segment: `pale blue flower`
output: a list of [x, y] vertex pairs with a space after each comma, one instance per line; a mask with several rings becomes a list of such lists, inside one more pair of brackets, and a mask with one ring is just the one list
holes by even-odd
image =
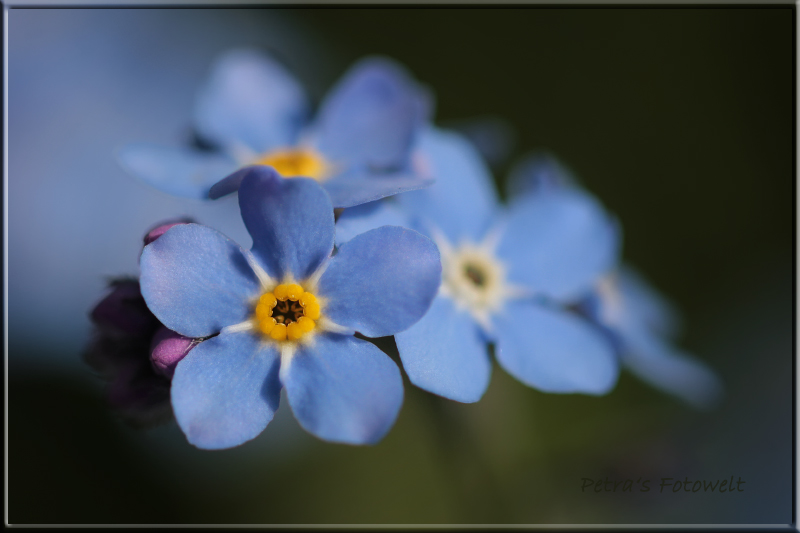
[[248, 50], [237, 50], [228, 53], [216, 63], [208, 81], [200, 90], [195, 101], [194, 124], [197, 138], [194, 145], [178, 148], [143, 144], [129, 145], [119, 152], [120, 163], [132, 174], [170, 194], [194, 198], [216, 198], [235, 191], [250, 165], [271, 165], [284, 177], [305, 176], [318, 180], [329, 194], [335, 207], [347, 207], [430, 185], [431, 179], [415, 175], [409, 167], [408, 154], [418, 129], [429, 111], [430, 103], [428, 94], [409, 77], [403, 68], [388, 59], [368, 58], [356, 63], [324, 99], [313, 121], [309, 121], [310, 104], [303, 88], [282, 65], [270, 57]]
[[[710, 408], [719, 401], [723, 388], [720, 378], [705, 363], [675, 347], [673, 342], [679, 329], [679, 317], [671, 305], [630, 266], [622, 265], [599, 274], [591, 291], [579, 305], [584, 313], [607, 331], [625, 368], [660, 390], [676, 396], [697, 408]], [[550, 154], [537, 154], [527, 158], [513, 170], [509, 186], [519, 197], [532, 196], [556, 189], [577, 191], [578, 183], [571, 171]]]
[[488, 172], [475, 150], [458, 135], [430, 128], [422, 134], [416, 156], [418, 164], [437, 177], [437, 183], [428, 189], [403, 194], [377, 206], [362, 206], [344, 212], [339, 221], [338, 242], [379, 222], [406, 217], [406, 224], [428, 233], [438, 245], [442, 258], [443, 282], [429, 313], [410, 329], [395, 336], [400, 356], [411, 383], [436, 394], [463, 402], [477, 402], [487, 388], [492, 370], [486, 343], [494, 343], [497, 360], [506, 371], [528, 385], [546, 392], [604, 394], [616, 384], [619, 364], [607, 340], [597, 328], [564, 308], [590, 290], [595, 279], [614, 265], [617, 256], [618, 240], [615, 225], [595, 199], [576, 191], [560, 190], [515, 201], [506, 208], [500, 206]]

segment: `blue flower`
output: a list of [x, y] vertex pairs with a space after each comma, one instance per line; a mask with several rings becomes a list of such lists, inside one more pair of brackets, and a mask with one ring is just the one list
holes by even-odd
[[[679, 329], [679, 317], [671, 305], [630, 266], [621, 266], [599, 274], [591, 291], [578, 306], [586, 315], [607, 331], [625, 368], [660, 390], [674, 395], [697, 408], [710, 408], [720, 399], [723, 387], [720, 379], [706, 364], [672, 346]], [[547, 154], [536, 154], [525, 159], [512, 173], [509, 188], [519, 195], [535, 195], [551, 189], [577, 190], [577, 178], [555, 158]]]
[[368, 58], [357, 63], [325, 98], [315, 120], [309, 124], [309, 104], [302, 88], [286, 69], [269, 57], [246, 49], [227, 53], [216, 63], [209, 80], [199, 93], [195, 103], [194, 127], [198, 137], [193, 147], [173, 148], [145, 144], [129, 145], [119, 152], [120, 163], [133, 175], [170, 194], [195, 198], [218, 198], [236, 190], [249, 165], [270, 165], [285, 177], [304, 176], [320, 181], [331, 197], [334, 207], [348, 207], [402, 192], [428, 186], [433, 180], [414, 175], [408, 166], [408, 153], [419, 126], [429, 112], [430, 98], [398, 65], [386, 59]]
[[598, 280], [593, 296], [586, 303], [585, 307], [596, 321], [607, 328], [615, 340], [623, 365], [642, 380], [665, 392], [676, 396], [696, 408], [707, 409], [715, 406], [722, 396], [723, 387], [720, 378], [705, 363], [678, 349], [672, 343], [677, 331], [677, 315], [663, 298], [631, 267], [624, 265]]
[[441, 280], [441, 264], [435, 244], [415, 231], [397, 227], [381, 227], [354, 238], [331, 256], [334, 243], [334, 213], [329, 197], [315, 181], [305, 178], [284, 180], [270, 167], [255, 167], [243, 177], [239, 202], [243, 220], [254, 242], [248, 252], [213, 229], [195, 223], [175, 226], [145, 248], [141, 258], [141, 288], [148, 307], [169, 328], [187, 337], [211, 337], [192, 350], [175, 368], [171, 393], [174, 415], [189, 441], [199, 448], [215, 449], [233, 447], [257, 436], [268, 424], [278, 406], [281, 387], [286, 387], [290, 407], [302, 427], [322, 439], [353, 444], [374, 443], [383, 437], [394, 422], [403, 401], [402, 379], [395, 363], [371, 343], [353, 336], [356, 331], [368, 337], [388, 336], [408, 328], [426, 314]]
[[546, 392], [604, 394], [614, 386], [618, 375], [618, 362], [606, 338], [595, 326], [563, 308], [589, 290], [597, 276], [611, 268], [616, 259], [618, 243], [616, 228], [599, 204], [589, 196], [570, 190], [559, 190], [514, 202], [505, 209], [500, 206], [489, 175], [481, 159], [465, 140], [454, 134], [430, 129], [421, 134], [418, 161], [437, 177], [437, 184], [425, 190], [405, 193], [377, 206], [366, 206], [345, 210], [338, 223], [337, 239], [342, 242], [377, 221], [407, 216], [407, 224], [427, 232], [438, 245], [442, 260], [443, 275], [441, 288], [426, 318], [395, 337], [402, 362], [411, 382], [425, 390], [462, 402], [478, 401], [487, 387], [492, 369], [486, 343], [493, 342], [499, 365], [525, 384]]

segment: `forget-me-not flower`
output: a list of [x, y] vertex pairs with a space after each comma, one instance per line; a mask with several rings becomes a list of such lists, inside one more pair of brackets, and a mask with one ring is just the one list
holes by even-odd
[[[625, 368], [658, 389], [676, 396], [697, 408], [710, 408], [720, 399], [723, 387], [720, 379], [706, 364], [676, 348], [673, 343], [679, 329], [679, 316], [671, 305], [633, 268], [624, 264], [599, 274], [591, 291], [580, 304], [579, 309], [607, 331]], [[508, 188], [517, 196], [534, 195], [556, 188], [577, 190], [577, 181], [571, 171], [550, 154], [537, 154], [524, 159], [512, 173]]]
[[193, 147], [174, 148], [143, 144], [128, 145], [119, 152], [120, 161], [128, 171], [161, 190], [176, 195], [195, 198], [217, 198], [236, 190], [249, 165], [270, 165], [285, 177], [305, 176], [319, 181], [328, 192], [335, 207], [347, 207], [430, 185], [431, 179], [414, 175], [409, 166], [409, 151], [419, 127], [429, 111], [430, 99], [427, 93], [408, 76], [403, 68], [388, 59], [367, 58], [354, 65], [324, 99], [313, 121], [308, 121], [310, 105], [303, 88], [284, 67], [270, 57], [248, 50], [237, 50], [228, 53], [215, 64], [209, 80], [200, 90], [195, 103], [194, 126], [198, 140]]
[[596, 201], [575, 191], [564, 190], [516, 201], [504, 209], [500, 206], [487, 169], [475, 150], [458, 135], [428, 128], [423, 134], [418, 149], [419, 163], [437, 177], [437, 183], [428, 189], [406, 193], [387, 202], [345, 210], [338, 222], [337, 240], [344, 242], [354, 234], [376, 224], [408, 217], [409, 224], [430, 234], [440, 249], [443, 272], [441, 288], [426, 318], [394, 337], [405, 369], [413, 384], [445, 397], [464, 402], [478, 401], [487, 387], [492, 369], [486, 343], [493, 342], [498, 363], [521, 382], [546, 392], [604, 394], [616, 383], [619, 367], [609, 342], [595, 326], [563, 308], [587, 292], [598, 275], [611, 267], [616, 260], [618, 240], [615, 225]]
[[355, 331], [371, 338], [396, 334], [418, 321], [429, 308], [441, 280], [441, 264], [435, 243], [411, 229], [384, 226], [355, 237], [334, 254], [334, 211], [328, 195], [313, 179], [283, 179], [270, 167], [254, 167], [242, 179], [239, 201], [243, 221], [254, 241], [248, 252], [211, 228], [196, 224], [176, 225], [144, 249], [141, 259], [141, 290], [150, 309], [169, 328], [189, 337], [213, 336], [192, 350], [175, 368], [171, 394], [176, 420], [190, 442], [199, 448], [216, 449], [236, 446], [258, 435], [267, 426], [278, 406], [281, 388], [285, 387], [293, 413], [303, 428], [324, 440], [357, 444], [373, 443], [382, 438], [393, 424], [403, 400], [402, 378], [394, 362], [371, 343], [353, 336]]

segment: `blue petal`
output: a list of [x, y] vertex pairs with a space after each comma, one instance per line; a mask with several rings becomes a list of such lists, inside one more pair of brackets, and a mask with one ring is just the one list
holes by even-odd
[[324, 182], [323, 186], [328, 193], [334, 207], [346, 208], [374, 201], [386, 197], [431, 186], [435, 181], [430, 178], [404, 173], [396, 174], [368, 175], [334, 178]]
[[218, 144], [229, 148], [242, 143], [258, 154], [270, 149], [293, 144], [307, 117], [308, 105], [303, 89], [285, 68], [271, 58], [250, 50], [236, 50], [226, 54], [215, 64], [209, 80], [199, 93], [196, 101], [195, 122], [199, 133]]
[[535, 152], [528, 155], [512, 168], [506, 183], [506, 190], [508, 195], [512, 200], [542, 191], [566, 187], [578, 187], [579, 182], [573, 173], [554, 156], [546, 152]]
[[376, 201], [345, 209], [336, 222], [336, 240], [338, 246], [358, 235], [382, 226], [398, 226], [409, 227], [407, 216], [390, 201]]
[[236, 169], [236, 163], [226, 155], [204, 153], [185, 148], [174, 148], [145, 144], [132, 144], [124, 147], [117, 154], [120, 164], [126, 171], [150, 185], [166, 193], [187, 198], [206, 199], [208, 192], [212, 185]]
[[451, 242], [459, 242], [465, 237], [476, 242], [482, 237], [498, 207], [498, 201], [491, 175], [475, 149], [459, 135], [443, 130], [428, 128], [421, 134], [416, 156], [424, 168], [421, 172], [436, 179], [436, 183], [427, 189], [403, 194], [396, 198], [400, 205], [411, 214], [430, 221], [442, 231]]
[[255, 167], [251, 165], [240, 168], [226, 177], [214, 184], [210, 189], [208, 193], [208, 198], [214, 200], [238, 191], [245, 176]]
[[260, 434], [271, 420], [279, 404], [281, 386], [278, 378], [280, 362], [277, 351], [272, 345], [262, 344], [259, 338], [249, 333], [224, 333], [205, 341], [194, 348], [177, 364], [171, 387], [172, 404], [177, 422], [191, 444], [203, 449], [217, 449], [228, 448], [242, 444]]
[[617, 273], [616, 279], [623, 304], [623, 311], [619, 328], [625, 332], [647, 330], [662, 336], [675, 337], [680, 330], [680, 318], [678, 313], [672, 305], [660, 294], [632, 267], [628, 265], [621, 265]]
[[324, 440], [353, 444], [373, 444], [380, 440], [392, 426], [400, 410], [403, 399], [402, 379], [398, 368], [392, 360], [371, 343], [351, 336], [331, 334], [322, 334], [315, 337], [311, 346], [302, 346], [286, 365], [281, 368], [280, 378], [287, 391], [289, 403], [300, 425], [309, 432]]
[[722, 396], [723, 388], [720, 378], [703, 362], [679, 351], [654, 336], [643, 334], [624, 337], [625, 346], [622, 354], [623, 364], [638, 377], [664, 392], [674, 395], [698, 409], [709, 409], [717, 405]]
[[588, 323], [577, 317], [564, 311], [548, 308], [535, 303], [518, 301], [507, 303], [502, 313], [493, 318], [497, 344], [496, 356], [501, 366], [522, 382], [545, 392], [568, 393], [605, 394], [612, 389], [618, 379], [619, 363], [607, 340]]
[[478, 326], [466, 311], [456, 309], [452, 299], [444, 296], [438, 296], [425, 316], [409, 329], [395, 336], [397, 347], [405, 370], [411, 382], [422, 389], [456, 401], [468, 403], [479, 401], [488, 386], [491, 373], [491, 362], [487, 352], [487, 344]]
[[243, 178], [239, 192], [240, 208], [243, 220], [253, 240], [252, 252], [258, 258], [269, 274], [281, 280], [285, 274], [291, 273], [298, 282], [311, 275], [331, 253], [334, 243], [334, 221], [333, 208], [325, 191], [311, 178], [283, 178], [269, 166], [254, 166]]
[[[322, 183], [331, 200], [333, 207], [338, 208], [345, 208], [359, 205], [401, 193], [428, 187], [434, 183], [433, 179], [403, 172], [399, 173], [367, 174], [351, 173], [335, 177]], [[240, 187], [243, 179], [255, 166], [243, 167], [217, 183], [211, 188], [208, 197], [212, 199], [216, 199], [237, 191]]]
[[402, 166], [406, 161], [416, 132], [422, 121], [426, 101], [419, 89], [403, 68], [390, 60], [378, 58], [368, 58], [357, 63], [331, 91], [321, 106], [314, 133], [316, 146], [329, 160], [359, 167], [368, 166], [382, 168], [391, 168]]
[[384, 226], [359, 235], [343, 245], [332, 259], [320, 280], [318, 293], [328, 301], [323, 308], [324, 315], [337, 324], [359, 332], [368, 337], [379, 337], [395, 334], [408, 328], [420, 319], [429, 308], [438, 290], [441, 279], [441, 265], [438, 249], [431, 240], [412, 230], [394, 226]]
[[504, 163], [514, 147], [516, 134], [513, 128], [507, 120], [496, 116], [487, 115], [459, 121], [451, 124], [452, 128], [466, 138], [476, 149], [487, 163], [492, 166], [498, 166]]
[[599, 277], [611, 269], [618, 259], [619, 247], [619, 235], [614, 221], [605, 212], [600, 204], [589, 195], [578, 190], [560, 189], [531, 196], [516, 202], [510, 207], [496, 255], [506, 262], [509, 282], [520, 284], [545, 295], [561, 301], [573, 301], [588, 292]]
[[164, 325], [182, 335], [190, 337], [202, 337], [218, 333], [223, 327], [239, 323], [249, 318], [252, 311], [250, 301], [259, 295], [260, 285], [246, 258], [245, 253], [238, 245], [213, 229], [196, 224], [182, 224], [171, 227], [167, 232], [144, 248], [141, 258], [141, 274], [140, 283], [143, 296], [149, 308]]

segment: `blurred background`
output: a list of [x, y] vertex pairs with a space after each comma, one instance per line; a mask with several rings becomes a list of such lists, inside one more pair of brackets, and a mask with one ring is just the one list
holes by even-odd
[[[10, 9], [8, 29], [8, 519], [11, 524], [108, 523], [531, 523], [535, 524], [650, 523], [785, 524], [792, 521], [794, 96], [794, 10], [775, 8], [426, 9]], [[500, 186], [513, 161], [533, 149], [550, 149], [620, 218], [624, 232], [624, 256], [679, 307], [686, 326], [680, 345], [719, 371], [728, 393], [718, 410], [702, 414], [623, 373], [615, 391], [602, 398], [544, 394], [520, 384], [496, 365], [485, 399], [471, 406], [443, 400], [406, 384], [406, 401], [394, 429], [375, 447], [360, 448], [321, 442], [298, 427], [285, 403], [262, 436], [233, 450], [208, 452], [190, 446], [174, 423], [143, 431], [127, 427], [105, 405], [103, 384], [80, 359], [92, 332], [87, 312], [103, 296], [108, 276], [136, 275], [142, 234], [162, 219], [188, 214], [248, 245], [234, 198], [206, 204], [167, 196], [124, 174], [113, 158], [116, 148], [133, 141], [179, 144], [187, 138], [195, 92], [217, 55], [231, 47], [255, 47], [276, 53], [318, 99], [355, 59], [378, 53], [397, 59], [435, 92], [437, 123], [463, 126], [476, 117], [504, 117], [513, 146], [494, 168]], [[744, 493], [658, 493], [661, 477], [714, 480], [733, 477], [745, 480]], [[582, 478], [651, 479], [651, 492], [581, 492]]]

